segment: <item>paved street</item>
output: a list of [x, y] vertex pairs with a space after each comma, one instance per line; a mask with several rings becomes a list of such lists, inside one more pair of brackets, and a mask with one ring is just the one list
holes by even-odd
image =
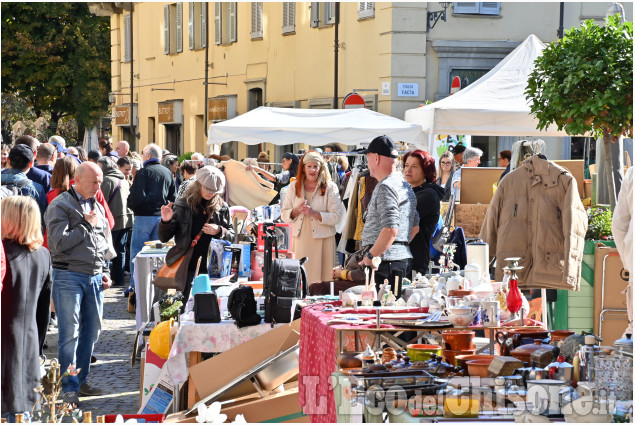
[[[131, 369], [131, 354], [135, 336], [135, 315], [127, 311], [127, 303], [123, 296], [124, 288], [111, 288], [105, 291], [104, 304], [104, 314], [101, 334], [94, 351], [97, 362], [91, 365], [91, 369], [88, 380], [93, 385], [103, 390], [103, 395], [96, 397], [80, 397], [81, 411], [92, 411], [92, 416], [95, 421], [97, 416], [108, 414], [136, 414], [139, 406], [140, 367], [139, 360]], [[43, 351], [49, 360], [57, 356], [57, 328], [51, 326], [46, 340], [48, 347]]]

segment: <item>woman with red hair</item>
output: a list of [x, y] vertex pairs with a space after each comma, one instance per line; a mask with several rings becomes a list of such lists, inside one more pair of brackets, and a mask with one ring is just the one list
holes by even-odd
[[308, 257], [309, 259], [305, 266], [309, 283], [321, 281], [331, 280], [335, 256], [335, 226], [345, 213], [337, 185], [331, 179], [324, 160], [318, 152], [309, 151], [300, 160], [295, 183], [291, 183], [285, 196], [281, 210], [281, 217], [284, 222], [293, 223], [292, 246], [297, 258]]
[[413, 257], [412, 270], [423, 274], [427, 273], [430, 256], [430, 241], [438, 222], [440, 211], [440, 202], [446, 191], [436, 184], [437, 176], [434, 160], [431, 155], [422, 150], [414, 150], [406, 154], [403, 158], [404, 178], [411, 186], [417, 198], [417, 209], [420, 219], [419, 226], [420, 230], [409, 244]]

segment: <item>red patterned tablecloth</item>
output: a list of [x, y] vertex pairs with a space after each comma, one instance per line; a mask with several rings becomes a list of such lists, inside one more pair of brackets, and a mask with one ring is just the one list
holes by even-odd
[[[331, 325], [326, 324], [335, 313], [324, 313], [322, 303], [303, 308], [302, 315], [300, 341], [299, 376], [299, 403], [303, 408], [305, 414], [310, 415], [312, 423], [335, 423], [337, 419], [333, 388], [330, 384], [331, 374], [336, 371], [336, 359], [338, 351], [335, 330], [339, 328], [351, 328], [351, 324]], [[401, 312], [423, 312], [428, 309], [410, 309], [404, 308]], [[372, 325], [359, 325], [354, 328], [361, 330], [376, 327]], [[357, 313], [374, 313], [375, 310], [365, 309], [359, 309]], [[383, 324], [381, 328], [393, 328], [395, 327]]]

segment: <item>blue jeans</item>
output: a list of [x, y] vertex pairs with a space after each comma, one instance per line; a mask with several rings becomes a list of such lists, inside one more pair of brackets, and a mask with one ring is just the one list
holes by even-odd
[[101, 329], [101, 323], [103, 311], [103, 299], [102, 274], [91, 275], [53, 268], [53, 297], [58, 323], [58, 353], [61, 373], [64, 373], [70, 364], [76, 364], [76, 368], [82, 368], [78, 376], [69, 376], [63, 380], [62, 387], [64, 392], [74, 391], [78, 393], [80, 385], [86, 382], [90, 367], [94, 345], [98, 340]]
[[136, 216], [135, 218], [132, 232], [130, 252], [130, 285], [133, 289], [135, 287], [134, 278], [134, 260], [137, 255], [144, 247], [144, 243], [150, 240], [158, 240], [158, 225], [161, 219], [161, 216]]
[[126, 259], [126, 247], [128, 238], [131, 232], [131, 228], [127, 228], [114, 231], [112, 231], [112, 235], [113, 245], [117, 255], [114, 259], [110, 260], [110, 265], [111, 277], [114, 285], [120, 286], [124, 286], [124, 271]]

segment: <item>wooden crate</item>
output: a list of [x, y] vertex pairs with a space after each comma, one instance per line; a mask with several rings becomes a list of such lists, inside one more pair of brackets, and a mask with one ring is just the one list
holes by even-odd
[[465, 235], [465, 237], [473, 238], [478, 237], [488, 208], [490, 204], [455, 204], [454, 221], [454, 227], [462, 227]]

